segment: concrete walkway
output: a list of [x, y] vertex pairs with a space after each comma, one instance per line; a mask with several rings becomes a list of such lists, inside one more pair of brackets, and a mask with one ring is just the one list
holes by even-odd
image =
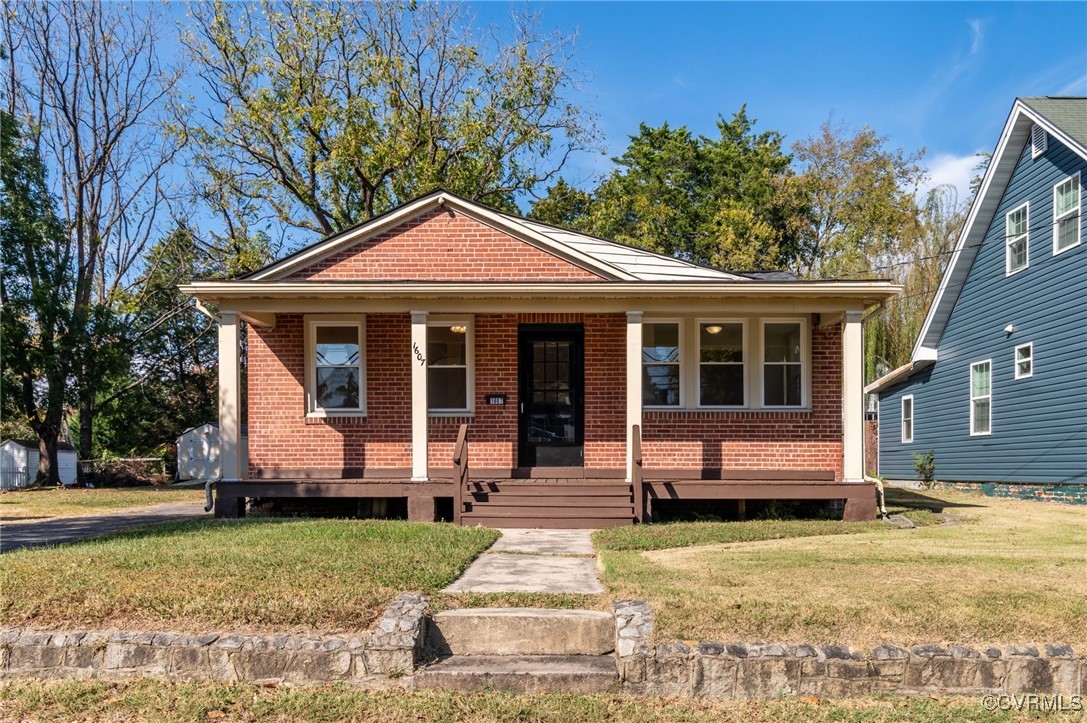
[[563, 530], [503, 529], [501, 538], [472, 564], [459, 579], [446, 588], [445, 592], [468, 592], [491, 593], [514, 592], [591, 594], [603, 593], [603, 588], [597, 576], [595, 555], [591, 540], [591, 530]]
[[7, 552], [20, 549], [73, 542], [143, 526], [196, 518], [211, 515], [203, 511], [203, 503], [168, 503], [95, 516], [72, 517], [14, 524], [4, 524], [0, 529], [0, 552]]

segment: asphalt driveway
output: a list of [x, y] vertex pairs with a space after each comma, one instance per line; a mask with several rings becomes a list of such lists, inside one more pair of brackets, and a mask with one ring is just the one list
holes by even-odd
[[204, 512], [202, 503], [168, 503], [102, 515], [63, 518], [15, 524], [0, 525], [0, 553], [29, 548], [73, 542], [144, 526], [196, 518], [211, 515]]

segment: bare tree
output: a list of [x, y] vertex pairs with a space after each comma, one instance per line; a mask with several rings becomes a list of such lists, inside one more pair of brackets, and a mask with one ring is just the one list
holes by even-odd
[[73, 366], [79, 416], [79, 447], [84, 456], [90, 455], [96, 399], [111, 377], [125, 370], [125, 295], [153, 236], [160, 231], [165, 172], [178, 151], [177, 138], [163, 132], [164, 111], [181, 75], [160, 61], [156, 47], [164, 21], [159, 6], [61, 0], [38, 2], [16, 0], [5, 6], [5, 43], [12, 62], [8, 83], [14, 109], [26, 118], [53, 178], [53, 188], [67, 232], [75, 269], [72, 333], [80, 337]]

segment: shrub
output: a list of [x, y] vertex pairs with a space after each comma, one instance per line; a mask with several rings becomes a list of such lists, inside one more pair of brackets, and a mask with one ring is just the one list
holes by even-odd
[[913, 452], [914, 461], [914, 465], [920, 479], [926, 489], [933, 489], [935, 485], [935, 460], [934, 451], [931, 449], [923, 453], [919, 452]]

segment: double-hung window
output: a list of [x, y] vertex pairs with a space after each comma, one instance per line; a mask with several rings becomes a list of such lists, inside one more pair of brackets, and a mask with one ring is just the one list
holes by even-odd
[[1006, 275], [1009, 276], [1027, 268], [1029, 263], [1029, 204], [1024, 204], [1006, 215], [1005, 239], [1006, 243]]
[[906, 395], [901, 400], [901, 441], [904, 443], [912, 443], [914, 430], [914, 395]]
[[427, 335], [427, 379], [428, 411], [432, 413], [470, 413], [473, 395], [472, 372], [472, 324], [467, 321], [428, 322]]
[[743, 322], [712, 322], [699, 324], [699, 405], [705, 407], [743, 407], [746, 403], [745, 361], [744, 357], [745, 341], [745, 326]]
[[991, 434], [991, 404], [992, 400], [991, 377], [991, 359], [971, 364], [970, 371], [970, 432], [972, 436]]
[[803, 394], [803, 362], [804, 354], [803, 325], [800, 321], [764, 322], [762, 327], [763, 345], [762, 371], [763, 375], [763, 407], [800, 407], [804, 403]]
[[1032, 343], [1026, 343], [1015, 348], [1015, 379], [1027, 378], [1033, 376], [1033, 352]]
[[681, 391], [680, 323], [676, 322], [658, 323], [643, 323], [642, 334], [642, 347], [643, 405], [647, 407], [678, 407], [682, 406]]
[[337, 414], [358, 415], [365, 411], [365, 325], [363, 319], [340, 319], [310, 320], [307, 324], [307, 413], [316, 416], [332, 416]]
[[1077, 173], [1054, 186], [1054, 232], [1053, 251], [1054, 255], [1058, 254], [1079, 244], [1081, 237], [1081, 202], [1080, 175]]

